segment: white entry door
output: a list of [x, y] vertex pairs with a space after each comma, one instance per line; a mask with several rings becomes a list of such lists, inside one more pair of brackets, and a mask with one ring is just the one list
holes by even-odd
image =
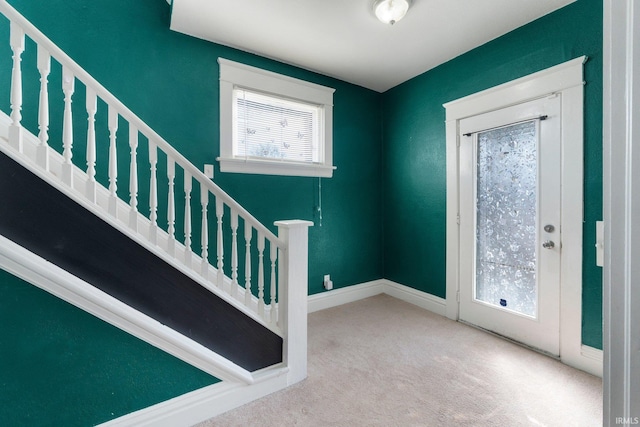
[[459, 134], [460, 140], [459, 190], [460, 218], [460, 319], [483, 328], [554, 355], [559, 355], [559, 343], [561, 226], [561, 137], [560, 96], [552, 96], [460, 120]]

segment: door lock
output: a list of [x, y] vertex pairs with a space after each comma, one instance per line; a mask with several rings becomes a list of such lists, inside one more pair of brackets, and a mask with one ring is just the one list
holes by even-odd
[[549, 240], [542, 243], [542, 247], [546, 249], [553, 249], [555, 247], [555, 243], [552, 241]]
[[548, 224], [544, 226], [544, 231], [548, 233], [551, 233], [555, 231], [555, 227], [553, 225], [549, 224]]

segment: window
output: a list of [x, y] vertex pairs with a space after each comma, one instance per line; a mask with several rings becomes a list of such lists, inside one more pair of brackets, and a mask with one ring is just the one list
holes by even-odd
[[234, 110], [233, 114], [235, 122], [233, 138], [233, 151], [235, 156], [244, 158], [263, 159], [273, 159], [296, 162], [311, 163], [319, 163], [319, 158], [318, 144], [320, 137], [318, 130], [318, 123], [322, 111], [319, 106], [275, 98], [271, 96], [249, 91], [244, 89], [234, 89]]
[[220, 167], [222, 172], [230, 172], [300, 176], [331, 177], [335, 168], [332, 163], [332, 127], [333, 89], [219, 58], [220, 71]]

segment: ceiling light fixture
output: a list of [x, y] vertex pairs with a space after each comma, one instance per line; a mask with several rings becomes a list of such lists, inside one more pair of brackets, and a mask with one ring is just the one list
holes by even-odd
[[373, 5], [374, 12], [376, 16], [381, 22], [393, 25], [404, 17], [408, 10], [410, 5], [410, 0], [376, 0]]

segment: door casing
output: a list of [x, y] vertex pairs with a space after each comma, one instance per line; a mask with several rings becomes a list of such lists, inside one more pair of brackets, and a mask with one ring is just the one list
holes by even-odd
[[459, 120], [558, 93], [562, 98], [561, 113], [561, 181], [563, 189], [563, 197], [561, 203], [561, 222], [563, 226], [563, 249], [561, 261], [560, 312], [560, 358], [564, 363], [602, 377], [602, 364], [601, 353], [582, 345], [582, 260], [583, 190], [583, 65], [587, 59], [586, 55], [503, 84], [444, 104], [446, 112], [447, 195], [446, 304], [446, 314], [449, 319], [458, 320], [459, 316], [460, 263], [459, 200]]

